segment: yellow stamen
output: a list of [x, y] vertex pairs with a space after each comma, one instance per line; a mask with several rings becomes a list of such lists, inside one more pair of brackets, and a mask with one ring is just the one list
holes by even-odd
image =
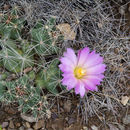
[[85, 77], [86, 73], [86, 69], [80, 67], [76, 67], [74, 70], [74, 74], [76, 78], [80, 79], [83, 78], [84, 75]]

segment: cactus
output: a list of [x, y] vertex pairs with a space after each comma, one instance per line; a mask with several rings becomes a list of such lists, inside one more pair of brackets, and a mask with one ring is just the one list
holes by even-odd
[[6, 103], [9, 103], [17, 101], [16, 100], [15, 90], [14, 92], [15, 88], [15, 84], [13, 82], [9, 82], [1, 81], [0, 84], [0, 91], [1, 89], [0, 94], [0, 100]]
[[33, 66], [33, 56], [31, 52], [25, 52], [17, 48], [18, 49], [11, 48], [11, 47], [9, 48], [4, 48], [0, 51], [0, 55], [2, 59], [4, 67], [8, 70], [12, 72], [19, 73], [17, 72], [22, 72], [24, 68], [28, 67], [29, 66]]
[[62, 40], [61, 36], [58, 34], [56, 35], [52, 34], [56, 32], [55, 24], [55, 20], [56, 19], [52, 18], [46, 23], [48, 24], [43, 25], [41, 21], [38, 21], [34, 28], [31, 29], [31, 34], [33, 43], [35, 47], [35, 50], [38, 55], [50, 55], [54, 53], [58, 53], [59, 48], [58, 47], [56, 44], [58, 41]]
[[0, 84], [0, 100], [6, 103], [9, 103], [17, 101], [19, 105], [19, 110], [24, 113], [28, 112], [32, 110], [32, 114], [35, 116], [37, 116], [39, 112], [39, 107], [41, 112], [46, 110], [46, 107], [44, 105], [46, 105], [44, 102], [44, 104], [42, 107], [41, 104], [43, 104], [44, 98], [42, 98], [41, 94], [40, 96], [41, 90], [41, 89], [37, 87], [38, 88], [33, 87], [28, 76], [26, 75], [23, 76], [18, 79], [14, 81], [6, 82], [1, 81]]
[[[52, 18], [44, 24], [42, 21], [38, 21], [34, 27], [29, 29], [29, 36], [23, 38], [22, 34], [26, 29], [25, 25], [26, 19], [22, 18], [18, 7], [14, 6], [9, 13], [3, 13], [0, 17], [0, 67], [5, 68], [4, 72], [0, 73], [0, 101], [7, 103], [17, 102], [19, 105], [19, 109], [22, 113], [26, 113], [31, 112], [35, 117], [42, 113], [46, 112], [48, 106], [48, 102], [44, 95], [44, 91], [50, 93], [54, 94], [58, 94], [61, 90], [58, 89], [60, 78], [60, 72], [58, 68], [59, 61], [56, 59], [49, 59], [50, 64], [48, 62], [46, 66], [46, 61], [47, 57], [46, 56], [58, 53], [59, 49], [57, 42], [63, 41], [62, 35], [56, 30], [55, 23], [56, 18]], [[12, 81], [7, 79], [15, 72], [16, 77]], [[29, 71], [25, 71], [30, 67]], [[42, 61], [40, 58], [44, 59]], [[45, 62], [43, 67], [44, 60]]]
[[35, 78], [35, 72], [33, 70], [28, 73], [28, 77], [32, 80], [36, 79]]
[[3, 80], [5, 80], [9, 75], [9, 73], [7, 72], [3, 72], [5, 73], [0, 74], [0, 81]]
[[21, 33], [22, 29], [24, 26], [24, 22], [25, 22], [23, 18], [19, 18], [18, 15], [8, 14], [4, 14], [3, 20], [1, 17], [0, 30], [0, 34], [3, 36], [1, 37], [8, 38], [6, 37], [14, 39], [19, 39], [21, 37]]
[[60, 74], [59, 74], [60, 72], [57, 67], [57, 66], [59, 62], [58, 60], [56, 60], [52, 61], [52, 63], [50, 65], [49, 64], [47, 68], [39, 72], [36, 76], [36, 83], [37, 87], [44, 88], [45, 90], [45, 88], [49, 91], [54, 94], [58, 94], [58, 92], [57, 88], [56, 88], [59, 83], [60, 78]]
[[[23, 70], [23, 69], [29, 66], [33, 66], [33, 57], [32, 50], [30, 51], [27, 50], [29, 46], [29, 43], [24, 43], [25, 45], [22, 44], [21, 40], [22, 35], [21, 33], [24, 26], [25, 20], [21, 17], [19, 17], [19, 9], [16, 5], [11, 11], [10, 13], [6, 13], [1, 15], [0, 30], [1, 39], [0, 40], [0, 45], [2, 48], [0, 51], [0, 61], [3, 65], [8, 71], [16, 73], [24, 71]], [[21, 47], [18, 47], [19, 46]]]

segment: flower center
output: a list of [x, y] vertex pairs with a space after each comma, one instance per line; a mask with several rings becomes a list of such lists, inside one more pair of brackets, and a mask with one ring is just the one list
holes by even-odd
[[74, 70], [74, 74], [76, 78], [80, 79], [84, 76], [86, 75], [86, 69], [84, 69], [80, 67], [76, 67]]

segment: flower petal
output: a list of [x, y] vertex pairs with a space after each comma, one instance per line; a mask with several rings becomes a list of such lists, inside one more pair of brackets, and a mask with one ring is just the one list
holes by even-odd
[[85, 89], [84, 85], [82, 86], [80, 86], [80, 95], [82, 98], [85, 94]]
[[86, 89], [89, 90], [93, 91], [96, 90], [97, 91], [98, 90], [96, 85], [90, 81], [86, 79], [87, 80], [81, 80], [84, 82], [85, 86]]
[[77, 58], [74, 51], [70, 48], [67, 48], [67, 52], [64, 53], [64, 57], [68, 57], [67, 58], [71, 60], [69, 61], [72, 61], [75, 66], [77, 63]]
[[84, 84], [80, 81], [79, 80], [75, 88], [75, 92], [76, 94], [80, 94], [80, 95], [82, 98], [85, 94], [85, 88]]
[[89, 54], [89, 49], [90, 48], [86, 47], [85, 48], [79, 51], [78, 54], [78, 66], [83, 66], [83, 65], [86, 61], [87, 58]]
[[74, 63], [69, 59], [67, 57], [64, 57], [60, 58], [61, 63], [64, 65], [71, 66], [73, 69], [75, 67]]
[[73, 73], [69, 72], [65, 72], [61, 75], [64, 77], [71, 77], [69, 76], [74, 77], [75, 77]]
[[106, 65], [104, 64], [100, 64], [96, 65], [92, 67], [87, 69], [87, 75], [100, 74], [104, 72], [106, 67]]
[[100, 74], [98, 75], [88, 75], [84, 77], [86, 79], [84, 80], [89, 80], [91, 82], [96, 85], [100, 85], [100, 83], [104, 77], [104, 75]]
[[102, 64], [103, 60], [103, 59], [99, 54], [95, 54], [95, 52], [94, 52], [90, 54], [86, 60], [85, 64], [83, 66], [87, 68], [92, 67], [99, 64]]
[[71, 77], [66, 77], [62, 79], [62, 84], [67, 86], [68, 91], [69, 90], [73, 88], [74, 88], [77, 83], [77, 79], [73, 78], [75, 77], [69, 76]]
[[69, 66], [61, 64], [60, 63], [59, 67], [62, 72], [69, 72], [73, 73], [73, 68]]

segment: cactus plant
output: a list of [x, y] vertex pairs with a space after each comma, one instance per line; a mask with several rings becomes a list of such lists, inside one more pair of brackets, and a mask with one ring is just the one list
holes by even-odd
[[41, 21], [38, 21], [34, 28], [31, 29], [31, 34], [33, 43], [35, 47], [35, 50], [38, 55], [49, 55], [54, 53], [58, 53], [59, 48], [58, 47], [56, 44], [57, 41], [60, 41], [60, 39], [62, 40], [61, 36], [62, 38], [62, 36], [58, 34], [57, 35], [53, 35], [53, 32], [54, 34], [56, 30], [55, 25], [55, 20], [56, 19], [52, 18], [46, 23], [48, 24], [43, 25]]
[[4, 48], [0, 51], [0, 55], [2, 59], [4, 67], [8, 70], [12, 72], [18, 73], [16, 72], [22, 72], [24, 68], [28, 67], [29, 66], [33, 66], [33, 56], [30, 51], [30, 53], [28, 52], [24, 52], [23, 54], [23, 51], [17, 48], [18, 49], [10, 48]]
[[54, 60], [49, 66], [48, 64], [48, 67], [41, 71], [36, 75], [36, 85], [41, 88], [42, 88], [46, 89], [45, 88], [49, 91], [54, 94], [58, 94], [58, 91], [56, 87], [58, 86], [60, 78], [60, 74], [59, 74], [60, 72], [57, 66], [59, 62], [58, 60]]
[[[14, 6], [9, 13], [3, 13], [0, 17], [0, 65], [5, 71], [0, 73], [0, 101], [7, 103], [16, 102], [19, 104], [19, 109], [22, 113], [26, 113], [31, 112], [35, 117], [42, 113], [46, 112], [48, 106], [48, 102], [44, 94], [47, 90], [47, 93], [57, 94], [60, 92], [57, 88], [60, 84], [60, 72], [58, 68], [59, 61], [56, 59], [51, 59], [51, 57], [46, 65], [46, 59], [47, 59], [46, 55], [50, 55], [58, 53], [59, 49], [57, 42], [63, 40], [62, 36], [56, 29], [55, 22], [56, 18], [50, 18], [45, 24], [41, 21], [37, 22], [34, 27], [30, 28], [29, 32], [27, 37], [23, 37], [23, 33], [26, 29], [25, 22], [26, 24], [26, 19], [22, 18], [18, 7]], [[14, 72], [16, 76], [15, 79], [11, 80], [8, 79]], [[41, 60], [40, 58], [45, 59]], [[28, 70], [29, 67], [29, 72]]]

